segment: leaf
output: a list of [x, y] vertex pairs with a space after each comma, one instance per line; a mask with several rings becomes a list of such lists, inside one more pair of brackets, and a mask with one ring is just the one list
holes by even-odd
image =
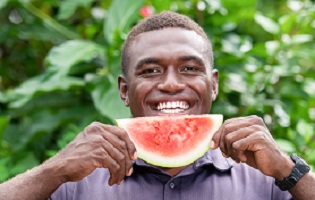
[[2, 182], [9, 178], [10, 176], [9, 172], [8, 171], [7, 167], [10, 163], [10, 159], [12, 159], [8, 156], [4, 157], [1, 157], [0, 162], [0, 182]]
[[81, 6], [83, 7], [87, 7], [91, 5], [92, 2], [94, 2], [94, 0], [62, 0], [60, 6], [60, 10], [59, 10], [57, 18], [60, 19], [66, 19], [73, 15], [76, 9]]
[[306, 120], [300, 119], [298, 122], [297, 127], [297, 131], [300, 135], [304, 136], [303, 137], [307, 144], [311, 139], [312, 139], [315, 134], [315, 130], [314, 126], [313, 126], [305, 121]]
[[160, 12], [166, 10], [170, 10], [171, 5], [172, 1], [170, 0], [152, 0], [152, 3], [157, 12]]
[[39, 161], [36, 158], [33, 152], [23, 152], [23, 157], [21, 154], [21, 157], [14, 166], [10, 169], [10, 173], [15, 175], [26, 171], [26, 170], [38, 165], [39, 165]]
[[277, 52], [280, 47], [280, 45], [279, 41], [266, 41], [265, 43], [265, 47], [267, 51], [268, 54], [272, 56], [273, 55]]
[[296, 152], [296, 150], [295, 146], [291, 141], [284, 139], [275, 139], [276, 142], [280, 147], [283, 151], [288, 152]]
[[55, 73], [51, 71], [49, 71], [45, 73], [37, 76], [25, 82], [17, 88], [14, 90], [8, 95], [10, 100], [9, 107], [12, 108], [16, 108], [24, 106], [27, 102], [31, 100], [37, 93], [45, 92], [45, 93], [54, 91], [63, 90], [68, 90], [74, 87], [81, 87], [85, 84], [83, 80], [79, 78], [72, 77], [68, 77], [62, 74]]
[[4, 8], [7, 4], [9, 0], [1, 0], [0, 3], [0, 9]]
[[126, 33], [128, 29], [131, 25], [136, 19], [138, 15], [139, 8], [143, 5], [144, 1], [145, 0], [115, 0], [114, 2], [113, 0], [109, 10], [109, 14], [107, 18], [104, 22], [104, 36], [106, 40], [110, 43], [113, 43], [114, 35], [117, 31], [121, 33]]
[[281, 28], [281, 32], [284, 33], [290, 34], [292, 30], [296, 24], [297, 18], [298, 18], [297, 13], [290, 13], [289, 15], [285, 15], [279, 18], [279, 23]]
[[290, 117], [287, 112], [283, 107], [281, 104], [275, 104], [274, 107], [274, 112], [279, 118], [278, 123], [283, 127], [289, 127], [290, 123]]
[[[84, 117], [96, 111], [91, 105], [82, 105], [78, 104], [80, 105], [69, 106], [66, 108], [60, 108], [62, 109], [47, 107], [49, 108], [38, 109], [34, 112], [30, 113], [22, 118], [19, 123], [11, 123], [8, 127], [4, 135], [3, 134], [3, 139], [10, 144], [10, 148], [14, 150], [20, 149], [24, 147], [28, 144], [31, 144], [37, 141], [42, 141], [47, 140], [44, 138], [49, 138], [52, 133], [61, 126], [65, 126], [70, 121], [75, 121], [80, 120]], [[38, 147], [31, 145], [33, 149], [39, 148], [39, 144]]]
[[292, 38], [292, 43], [295, 44], [300, 44], [313, 41], [313, 36], [309, 34], [297, 34], [299, 35], [294, 35]]
[[[225, 4], [223, 5], [232, 9], [246, 7], [252, 8], [257, 4], [257, 0], [249, 0], [243, 1], [227, 0], [221, 0], [222, 4]], [[218, 2], [220, 2], [219, 0]]]
[[0, 117], [0, 146], [1, 144], [2, 136], [7, 127], [7, 126], [9, 122], [9, 118], [7, 117]]
[[108, 75], [107, 80], [104, 76], [101, 81], [98, 82], [96, 86], [92, 92], [92, 96], [94, 104], [97, 110], [103, 115], [108, 117], [112, 119], [123, 118], [130, 117], [130, 113], [129, 109], [125, 107], [125, 106], [120, 98], [118, 88], [117, 82], [113, 80], [114, 78]]
[[[7, 102], [7, 97], [4, 92], [1, 92], [0, 90], [0, 102], [3, 103]], [[0, 75], [0, 77], [1, 77], [1, 76]]]
[[264, 16], [258, 13], [255, 16], [255, 20], [257, 24], [258, 24], [267, 32], [268, 32], [272, 34], [279, 34], [280, 32], [280, 28], [278, 24], [271, 19]]
[[102, 59], [104, 61], [105, 59], [104, 54], [104, 47], [95, 43], [90, 41], [78, 40], [70, 40], [56, 47], [52, 48], [47, 57], [47, 61], [53, 66], [65, 71], [65, 74], [70, 71], [70, 67], [78, 63], [83, 61], [88, 62], [98, 57]]

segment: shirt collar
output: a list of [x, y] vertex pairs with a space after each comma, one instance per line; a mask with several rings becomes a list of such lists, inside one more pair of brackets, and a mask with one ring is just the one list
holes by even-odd
[[226, 158], [222, 156], [222, 154], [221, 150], [217, 149], [215, 150], [210, 150], [202, 157], [195, 161], [193, 165], [195, 169], [197, 169], [205, 165], [209, 165], [211, 164], [218, 170], [222, 172], [229, 170], [232, 168], [235, 162], [230, 158]]

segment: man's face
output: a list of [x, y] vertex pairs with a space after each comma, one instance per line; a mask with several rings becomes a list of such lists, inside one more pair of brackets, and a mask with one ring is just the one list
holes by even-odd
[[211, 69], [210, 62], [205, 53], [207, 47], [202, 37], [193, 31], [177, 28], [165, 28], [165, 29], [141, 33], [131, 47], [130, 56], [130, 62], [128, 66], [127, 83], [124, 77], [119, 77], [119, 86], [121, 97], [126, 106], [130, 107], [131, 112], [134, 117], [165, 115], [194, 114], [205, 114], [209, 113], [212, 103], [216, 97], [218, 89], [218, 75], [217, 71]]

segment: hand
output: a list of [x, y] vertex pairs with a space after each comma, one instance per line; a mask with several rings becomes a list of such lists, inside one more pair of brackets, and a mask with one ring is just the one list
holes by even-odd
[[125, 176], [130, 176], [133, 170], [132, 166], [133, 166], [132, 160], [136, 160], [136, 150], [134, 145], [130, 140], [126, 132], [122, 129], [118, 127], [94, 122], [88, 126], [64, 149], [51, 159], [44, 164], [54, 166], [53, 169], [61, 173], [64, 180], [63, 182], [74, 181], [78, 181], [91, 173], [97, 168], [108, 168], [110, 173], [109, 185], [113, 185], [115, 183], [120, 184]]
[[288, 156], [280, 150], [279, 146], [275, 142], [272, 136], [261, 118], [254, 116], [249, 116], [247, 117], [242, 117], [226, 120], [221, 127], [215, 134], [213, 138], [214, 145], [212, 149], [220, 148], [225, 157], [230, 157], [237, 162], [242, 162], [247, 164], [250, 166], [260, 170], [265, 175], [274, 177], [279, 180], [280, 180], [289, 175], [295, 165]]

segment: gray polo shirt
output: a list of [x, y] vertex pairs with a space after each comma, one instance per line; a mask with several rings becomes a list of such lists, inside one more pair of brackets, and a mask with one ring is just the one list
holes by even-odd
[[240, 200], [288, 200], [292, 198], [289, 192], [282, 192], [275, 186], [273, 178], [265, 176], [257, 170], [245, 164], [240, 164], [234, 163], [231, 159], [227, 159], [222, 156], [220, 150], [210, 150], [193, 164], [183, 170], [177, 175], [173, 177], [139, 159], [134, 164], [134, 172], [132, 176], [125, 178], [121, 185], [108, 186], [109, 172], [107, 169], [97, 169], [91, 174], [78, 182], [68, 182], [60, 186], [56, 192], [51, 196], [51, 200], [147, 200]]

